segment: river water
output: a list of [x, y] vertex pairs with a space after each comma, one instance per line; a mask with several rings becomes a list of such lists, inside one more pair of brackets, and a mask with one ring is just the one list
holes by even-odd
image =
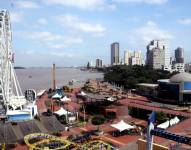
[[[16, 73], [22, 90], [23, 92], [28, 89], [33, 89], [38, 92], [39, 91], [42, 89], [50, 89], [48, 88], [52, 87], [52, 69], [50, 68], [28, 68], [26, 69], [16, 69]], [[72, 68], [57, 68], [56, 71], [56, 85], [57, 87], [61, 87], [64, 85], [68, 85], [68, 82], [72, 80], [76, 81], [73, 86], [80, 86], [82, 85], [89, 79], [103, 78], [103, 74], [101, 73], [94, 72], [82, 71], [80, 69]]]

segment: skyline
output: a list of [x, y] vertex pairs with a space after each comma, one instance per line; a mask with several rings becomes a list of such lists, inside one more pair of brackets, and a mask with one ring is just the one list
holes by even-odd
[[190, 62], [189, 54], [191, 51], [191, 46], [189, 43], [189, 36], [191, 33], [191, 13], [189, 13], [189, 7], [190, 1], [186, 0], [181, 1], [175, 0], [114, 0], [110, 1], [104, 0], [94, 0], [90, 1], [86, 0], [81, 0], [77, 2], [73, 0], [35, 0], [31, 1], [27, 0], [2, 0], [0, 3], [0, 9], [6, 9], [10, 11], [11, 15], [11, 19], [13, 39], [13, 51], [15, 54], [15, 65], [28, 67], [33, 66], [51, 66], [54, 61], [59, 66], [75, 66], [84, 65], [89, 61], [98, 58], [104, 60], [103, 64], [109, 64], [110, 60], [110, 44], [114, 42], [120, 42], [120, 58], [123, 58], [123, 54], [126, 49], [133, 50], [141, 50], [144, 57], [146, 53], [146, 46], [152, 39], [169, 39], [170, 43], [170, 52], [172, 56], [176, 48], [180, 46], [184, 49], [185, 62]]

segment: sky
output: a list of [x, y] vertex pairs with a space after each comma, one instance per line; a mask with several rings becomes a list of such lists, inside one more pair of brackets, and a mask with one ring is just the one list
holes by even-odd
[[136, 50], [141, 50], [144, 59], [146, 52], [146, 47], [152, 39], [167, 39], [170, 44], [170, 50], [172, 57], [174, 54], [174, 50], [178, 47], [184, 48], [185, 62], [191, 62], [191, 12], [190, 8], [191, 4], [191, 0], [0, 0], [0, 9], [5, 9], [9, 10], [11, 16], [12, 36], [13, 41], [12, 46], [13, 46], [12, 50], [15, 55], [15, 66], [34, 67], [38, 66], [45, 67], [51, 66], [53, 62], [58, 66], [77, 66], [86, 65], [88, 61], [93, 61], [97, 58], [103, 59], [103, 63], [107, 65], [110, 63], [110, 46], [112, 42], [120, 42], [120, 55], [122, 60], [125, 49], [133, 51]]

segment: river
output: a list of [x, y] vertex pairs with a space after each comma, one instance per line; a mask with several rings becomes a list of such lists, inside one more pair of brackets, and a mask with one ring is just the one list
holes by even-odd
[[[16, 69], [16, 74], [18, 78], [21, 88], [23, 92], [28, 89], [33, 89], [38, 92], [39, 91], [42, 89], [50, 89], [48, 88], [52, 87], [52, 69], [50, 68], [29, 68], [25, 69]], [[68, 82], [72, 80], [76, 81], [74, 84], [74, 86], [81, 86], [89, 79], [103, 78], [103, 74], [101, 73], [85, 71], [81, 71], [80, 69], [74, 68], [57, 68], [56, 71], [56, 85], [57, 87], [61, 87], [64, 85], [68, 85]]]

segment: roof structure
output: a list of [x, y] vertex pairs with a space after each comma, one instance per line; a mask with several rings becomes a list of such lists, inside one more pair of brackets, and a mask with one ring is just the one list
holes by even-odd
[[191, 82], [191, 74], [190, 73], [182, 72], [184, 73], [179, 73], [175, 75], [170, 78], [170, 82], [175, 83], [187, 82]]
[[18, 139], [11, 124], [12, 123], [10, 123], [6, 124], [0, 125], [0, 143], [15, 143]]
[[141, 83], [136, 85], [141, 86], [151, 88], [157, 88], [158, 86], [158, 84], [154, 84], [146, 83]]
[[52, 117], [41, 117], [42, 123], [45, 128], [46, 128], [49, 133], [57, 132], [62, 131], [65, 129], [65, 126], [60, 123], [56, 118], [55, 116], [50, 116]]
[[30, 120], [32, 121], [22, 122], [18, 123], [19, 127], [20, 127], [21, 131], [24, 136], [32, 133], [37, 133], [41, 132], [39, 128], [35, 122], [34, 120]]
[[56, 114], [60, 116], [65, 115], [65, 116], [69, 114], [70, 114], [72, 113], [68, 111], [61, 107], [59, 110], [54, 112]]
[[62, 96], [57, 93], [53, 95], [52, 98], [55, 99], [61, 99]]
[[67, 102], [72, 100], [66, 96], [65, 96], [61, 99], [59, 99], [63, 102]]

